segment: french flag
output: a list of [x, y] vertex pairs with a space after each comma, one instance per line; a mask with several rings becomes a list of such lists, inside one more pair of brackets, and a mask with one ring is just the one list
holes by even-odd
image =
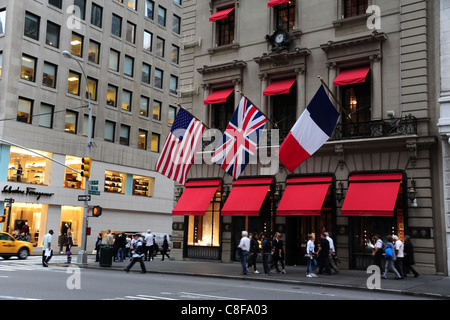
[[321, 86], [307, 107], [290, 131], [287, 137], [283, 142], [279, 149], [279, 159], [290, 172], [294, 172], [297, 167], [305, 160], [318, 150], [331, 136], [337, 123], [339, 114], [328, 97], [323, 86]]

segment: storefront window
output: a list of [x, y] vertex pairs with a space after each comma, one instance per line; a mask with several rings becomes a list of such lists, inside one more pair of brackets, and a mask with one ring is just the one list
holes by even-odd
[[65, 239], [71, 234], [74, 245], [80, 245], [82, 237], [83, 217], [83, 213], [84, 207], [65, 206], [61, 206], [61, 220], [59, 236], [58, 240], [58, 244], [63, 244], [63, 250], [60, 251], [65, 252]]
[[[82, 178], [80, 174], [68, 168], [65, 168], [65, 173], [64, 186], [65, 188], [84, 189], [85, 179]], [[77, 170], [81, 171], [82, 159], [77, 157], [70, 156], [66, 156], [65, 164]]]
[[[51, 174], [51, 160], [26, 150], [15, 147], [11, 147], [10, 152], [10, 157], [8, 169], [8, 181], [20, 182], [32, 184], [49, 185]], [[52, 153], [47, 153], [43, 151], [35, 151], [46, 156], [51, 157]]]
[[188, 237], [188, 245], [197, 246], [211, 246], [216, 247], [220, 246], [220, 242], [219, 238], [220, 234], [220, 202], [211, 202], [204, 216], [189, 216]]
[[[14, 202], [11, 208], [11, 215], [10, 219], [9, 232], [15, 236], [23, 232], [30, 237], [30, 242], [37, 246], [42, 246], [42, 240], [46, 233], [48, 205], [43, 204], [23, 203]], [[5, 225], [3, 230], [6, 231], [6, 227]]]
[[154, 178], [147, 177], [135, 175], [133, 177], [133, 189], [132, 194], [135, 195], [147, 196], [149, 197], [153, 196], [154, 180]]
[[127, 174], [118, 172], [110, 171], [105, 171], [105, 180], [104, 191], [106, 192], [119, 193], [124, 194], [125, 192], [126, 179], [126, 175]]

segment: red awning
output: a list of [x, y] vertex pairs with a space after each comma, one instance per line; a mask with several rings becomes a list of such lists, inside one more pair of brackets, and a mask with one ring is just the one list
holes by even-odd
[[370, 69], [370, 67], [359, 67], [361, 68], [349, 69], [341, 71], [335, 79], [334, 82], [334, 86], [351, 85], [349, 84], [361, 83], [365, 82], [368, 73]]
[[333, 178], [330, 176], [315, 176], [313, 177], [297, 177], [289, 178], [286, 183], [287, 185], [277, 210], [277, 215], [320, 215], [326, 195]]
[[265, 96], [276, 95], [285, 94], [289, 93], [290, 89], [295, 82], [296, 80], [295, 78], [293, 79], [286, 79], [272, 82], [264, 91], [263, 94]]
[[289, 0], [270, 0], [268, 4], [268, 7], [272, 7], [276, 5], [282, 4], [291, 1]]
[[223, 10], [217, 12], [211, 16], [210, 16], [209, 20], [210, 22], [226, 18], [227, 16], [228, 18], [229, 13], [235, 9], [234, 7], [232, 8], [231, 8]]
[[386, 173], [382, 174], [358, 174], [352, 175], [349, 179], [349, 186], [341, 211], [342, 216], [375, 216], [392, 217], [394, 214], [394, 210], [401, 182], [403, 177], [401, 173]]
[[217, 90], [212, 92], [204, 101], [205, 106], [206, 105], [210, 104], [214, 104], [226, 102], [226, 101], [228, 97], [234, 90], [234, 88], [229, 88], [227, 89]]
[[219, 186], [223, 182], [220, 180], [196, 180], [194, 181], [188, 181], [185, 186], [186, 187], [182, 195], [175, 206], [172, 212], [173, 215], [204, 215], [211, 201]]
[[273, 181], [273, 178], [253, 178], [251, 179], [240, 179], [233, 182], [233, 187], [222, 209], [222, 216], [258, 216], [261, 207]]

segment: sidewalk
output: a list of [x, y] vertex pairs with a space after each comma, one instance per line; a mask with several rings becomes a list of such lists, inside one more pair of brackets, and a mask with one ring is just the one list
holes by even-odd
[[[367, 281], [371, 274], [358, 270], [342, 270], [338, 274], [328, 275], [324, 274], [320, 275], [316, 278], [306, 278], [306, 266], [286, 266], [286, 274], [282, 274], [272, 273], [268, 276], [264, 276], [263, 273], [255, 274], [252, 267], [249, 271], [248, 275], [241, 275], [241, 264], [237, 262], [226, 263], [211, 261], [194, 261], [190, 260], [184, 261], [167, 260], [161, 262], [159, 256], [153, 261], [144, 262], [148, 273], [154, 273], [226, 278], [231, 279], [286, 283], [301, 285], [310, 285], [326, 287], [332, 287], [368, 290]], [[450, 277], [434, 275], [421, 275], [415, 278], [411, 275], [402, 280], [395, 280], [395, 275], [389, 272], [388, 279], [381, 279], [380, 289], [372, 289], [383, 292], [445, 299], [450, 299]], [[94, 256], [89, 256], [87, 268], [95, 268], [105, 270], [115, 270], [122, 271], [128, 265], [129, 261], [119, 262], [112, 262], [111, 267], [100, 267], [99, 263], [94, 261]], [[133, 266], [131, 272], [141, 272], [140, 267], [138, 263]], [[262, 272], [262, 264], [257, 264], [258, 270]]]

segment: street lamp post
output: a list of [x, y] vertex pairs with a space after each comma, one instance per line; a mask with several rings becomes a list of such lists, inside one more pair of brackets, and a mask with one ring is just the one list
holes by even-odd
[[[84, 203], [83, 221], [81, 250], [79, 252], [77, 258], [77, 264], [80, 266], [87, 266], [87, 253], [86, 249], [88, 220], [88, 203], [87, 196], [89, 193], [89, 178], [86, 178], [85, 189], [85, 195], [86, 195]], [[89, 87], [88, 79], [86, 74], [82, 66], [78, 60], [71, 53], [67, 51], [63, 51], [62, 53], [65, 58], [69, 58], [75, 60], [79, 66], [83, 74], [86, 83], [86, 87], [88, 94], [88, 105], [89, 111], [88, 126], [87, 143], [86, 156], [89, 157], [91, 156], [92, 134], [92, 112], [91, 97]]]

